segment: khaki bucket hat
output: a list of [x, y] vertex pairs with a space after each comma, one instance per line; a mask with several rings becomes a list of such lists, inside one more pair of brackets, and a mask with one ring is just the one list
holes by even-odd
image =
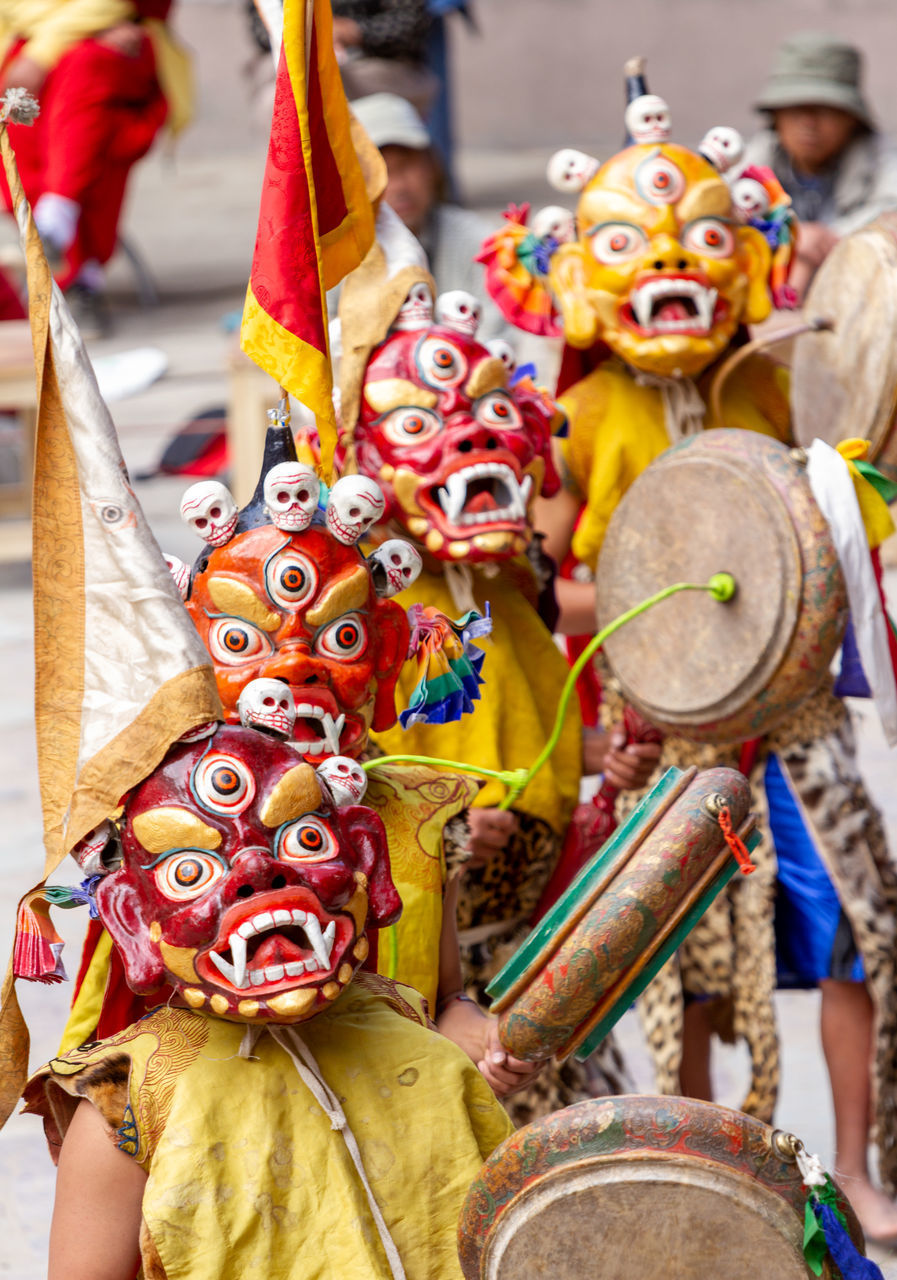
[[862, 57], [858, 49], [823, 33], [806, 32], [791, 36], [780, 45], [776, 52], [771, 74], [755, 106], [756, 110], [765, 111], [799, 105], [822, 105], [836, 107], [848, 112], [870, 129], [876, 128], [872, 116], [861, 90]]

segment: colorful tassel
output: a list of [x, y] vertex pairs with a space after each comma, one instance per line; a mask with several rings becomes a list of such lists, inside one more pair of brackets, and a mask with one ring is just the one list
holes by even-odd
[[43, 888], [29, 892], [20, 902], [17, 917], [13, 959], [13, 970], [16, 977], [47, 983], [54, 983], [68, 980], [61, 958], [63, 941], [56, 931], [49, 916], [50, 903], [45, 896]]
[[474, 709], [472, 704], [480, 698], [479, 686], [484, 682], [480, 672], [486, 654], [472, 641], [491, 633], [491, 617], [484, 617], [473, 611], [454, 622], [437, 609], [414, 604], [408, 611], [412, 634], [409, 649], [409, 658], [418, 662], [418, 679], [407, 708], [400, 713], [400, 723], [404, 729], [416, 723], [440, 724], [457, 720]]
[[558, 246], [553, 237], [539, 238], [527, 227], [530, 205], [519, 206], [511, 205], [505, 213], [506, 224], [496, 233], [485, 240], [476, 261], [485, 264], [485, 288], [505, 318], [521, 330], [541, 336], [558, 337], [560, 333], [555, 306], [546, 280], [552, 255]]
[[[845, 1216], [839, 1204], [840, 1196], [830, 1176], [825, 1172], [820, 1178], [814, 1178], [808, 1183], [809, 1193], [805, 1208], [803, 1251], [809, 1269], [816, 1276], [822, 1276], [826, 1256], [834, 1262], [841, 1280], [884, 1280], [883, 1273], [876, 1263], [859, 1252], [849, 1234]], [[803, 1166], [809, 1163], [819, 1165], [818, 1158], [798, 1155], [798, 1164], [806, 1183], [806, 1176]]]
[[61, 956], [64, 943], [55, 928], [50, 917], [50, 905], [68, 908], [87, 905], [92, 919], [96, 919], [95, 887], [101, 876], [96, 875], [86, 879], [79, 887], [55, 885], [43, 886], [28, 893], [21, 901], [18, 908], [13, 958], [14, 975], [18, 978], [47, 983], [66, 981], [67, 977]]

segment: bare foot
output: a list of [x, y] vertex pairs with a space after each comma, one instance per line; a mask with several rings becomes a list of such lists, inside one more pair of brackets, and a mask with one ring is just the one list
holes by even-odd
[[883, 1191], [872, 1184], [868, 1177], [858, 1177], [836, 1172], [833, 1177], [849, 1200], [859, 1220], [867, 1241], [872, 1243], [897, 1245], [897, 1204]]

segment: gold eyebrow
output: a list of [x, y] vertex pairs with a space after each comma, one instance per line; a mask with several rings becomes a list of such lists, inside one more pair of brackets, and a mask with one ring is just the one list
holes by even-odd
[[172, 807], [160, 807], [137, 815], [132, 819], [132, 829], [143, 848], [149, 853], [160, 854], [172, 849], [188, 847], [215, 849], [222, 843], [222, 834], [188, 811]]
[[281, 616], [268, 608], [249, 586], [230, 578], [220, 577], [212, 577], [208, 583], [209, 594], [217, 607], [224, 613], [237, 616], [269, 632], [277, 630], [281, 624]]
[[469, 399], [474, 400], [489, 392], [494, 390], [507, 388], [507, 368], [500, 359], [493, 357], [482, 361], [477, 365], [467, 382], [464, 390], [465, 394]]
[[730, 189], [722, 179], [706, 179], [694, 184], [687, 189], [676, 208], [677, 214], [681, 222], [686, 223], [699, 217], [714, 216], [722, 218], [732, 217], [732, 203]]
[[369, 382], [365, 385], [364, 392], [365, 399], [370, 407], [378, 414], [385, 413], [396, 408], [406, 406], [433, 409], [438, 403], [438, 395], [433, 391], [424, 389], [407, 380], [395, 378]]
[[361, 564], [354, 569], [329, 584], [317, 602], [306, 614], [307, 621], [313, 626], [320, 626], [353, 609], [361, 608], [367, 604], [370, 592], [370, 579], [367, 571]]
[[287, 772], [277, 783], [265, 802], [260, 814], [262, 822], [269, 828], [276, 828], [286, 822], [299, 817], [320, 807], [322, 800], [320, 788], [314, 769], [304, 761]]

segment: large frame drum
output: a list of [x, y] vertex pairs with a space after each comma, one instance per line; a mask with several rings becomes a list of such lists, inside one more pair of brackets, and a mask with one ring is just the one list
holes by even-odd
[[[469, 1192], [459, 1221], [459, 1251], [464, 1280], [659, 1280], [808, 1280], [812, 1276], [802, 1254], [806, 1194], [794, 1158], [794, 1139], [742, 1113], [688, 1098], [622, 1096], [584, 1101], [536, 1121], [513, 1134], [491, 1154]], [[841, 1199], [850, 1234], [862, 1251], [863, 1236], [848, 1201]], [[822, 1276], [829, 1280], [833, 1273], [826, 1260]]]
[[649, 721], [671, 733], [699, 741], [721, 744], [759, 737], [787, 718], [822, 681], [840, 644], [847, 619], [846, 587], [827, 523], [813, 497], [804, 464], [786, 445], [755, 432], [720, 428], [688, 438], [660, 455], [636, 480], [614, 511], [603, 545], [595, 579], [599, 627], [673, 582], [706, 582], [715, 572], [728, 571], [736, 581], [736, 596], [724, 605], [699, 590], [679, 593], [627, 624], [607, 641], [603, 651], [626, 697]]
[[823, 318], [831, 322], [832, 330], [806, 333], [795, 339], [791, 386], [793, 429], [798, 442], [808, 446], [816, 436], [833, 445], [854, 436], [871, 440], [870, 460], [892, 480], [897, 480], [897, 344], [893, 341], [897, 328], [897, 213], [885, 214], [839, 242], [825, 260], [813, 280], [802, 310], [809, 319]]
[[699, 772], [693, 767], [685, 771], [671, 768], [586, 866], [489, 985], [503, 1047], [520, 1059], [535, 1061], [553, 1054], [561, 1059], [575, 1051], [582, 1060], [592, 1052], [678, 946], [737, 869], [720, 824], [724, 809], [739, 836], [751, 846], [758, 840], [750, 810], [751, 793], [746, 777], [732, 769], [720, 768]]

